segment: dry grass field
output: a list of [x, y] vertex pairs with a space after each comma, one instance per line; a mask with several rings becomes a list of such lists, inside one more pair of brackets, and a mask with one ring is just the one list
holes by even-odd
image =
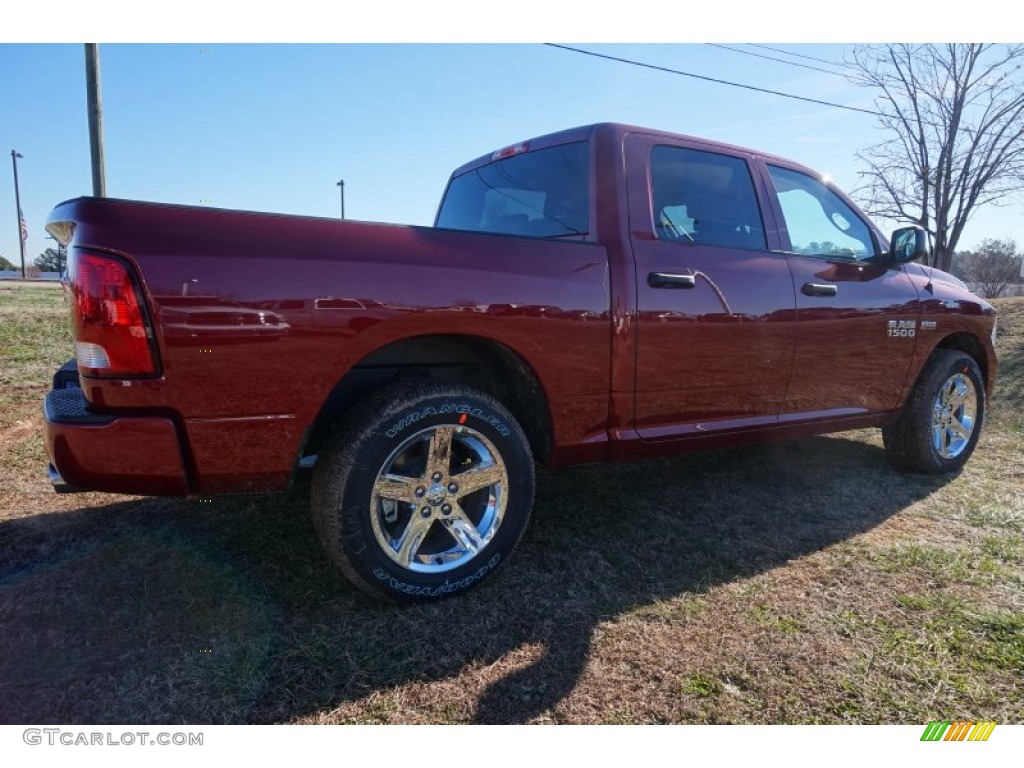
[[312, 531], [305, 486], [287, 496], [221, 499], [211, 503], [92, 494], [55, 496], [45, 478], [39, 404], [53, 369], [70, 357], [71, 345], [59, 289], [0, 285], [0, 723], [913, 723], [956, 718], [1024, 722], [1024, 298], [999, 302], [1002, 375], [982, 441], [964, 472], [954, 477], [903, 476], [887, 468], [876, 430], [611, 467], [586, 467], [540, 477], [535, 516], [516, 556], [494, 581], [465, 597], [418, 608], [381, 606], [365, 600], [332, 570]]

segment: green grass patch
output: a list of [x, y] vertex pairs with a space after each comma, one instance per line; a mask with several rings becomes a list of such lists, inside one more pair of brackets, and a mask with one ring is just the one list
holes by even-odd
[[1005, 575], [996, 558], [989, 554], [981, 553], [970, 548], [951, 550], [910, 541], [906, 541], [877, 552], [872, 559], [883, 572], [894, 573], [911, 569], [920, 569], [925, 571], [934, 582], [941, 584], [958, 583], [976, 585], [990, 584]]
[[786, 634], [798, 634], [806, 629], [806, 624], [792, 616], [780, 615], [776, 607], [766, 604], [760, 604], [750, 610], [749, 614], [754, 621], [760, 625], [774, 629]]
[[681, 686], [682, 690], [686, 693], [703, 698], [709, 698], [718, 696], [722, 691], [722, 684], [716, 679], [702, 673], [696, 673], [683, 680]]

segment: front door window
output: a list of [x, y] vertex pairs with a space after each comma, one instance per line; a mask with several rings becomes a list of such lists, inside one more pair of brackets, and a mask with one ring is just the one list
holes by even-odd
[[823, 183], [809, 175], [785, 168], [769, 165], [768, 167], [783, 213], [791, 244], [790, 251], [801, 255], [862, 260], [875, 255], [872, 238], [868, 227], [843, 200]]

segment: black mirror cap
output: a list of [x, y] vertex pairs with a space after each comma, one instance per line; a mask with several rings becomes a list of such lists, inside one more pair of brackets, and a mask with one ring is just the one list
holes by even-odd
[[891, 238], [888, 256], [888, 262], [896, 264], [903, 264], [923, 258], [927, 259], [930, 253], [928, 242], [927, 232], [920, 226], [908, 226], [894, 231]]

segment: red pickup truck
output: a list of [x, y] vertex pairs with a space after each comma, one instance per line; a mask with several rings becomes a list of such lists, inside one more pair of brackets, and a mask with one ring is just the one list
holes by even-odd
[[994, 309], [951, 275], [914, 263], [928, 248], [923, 230], [906, 227], [887, 240], [852, 202], [819, 174], [782, 158], [714, 142], [619, 124], [598, 124], [531, 139], [476, 159], [453, 172], [433, 227], [400, 226], [91, 198], [63, 202], [52, 212], [46, 229], [68, 247], [75, 359], [58, 371], [44, 405], [51, 478], [58, 489], [193, 496], [285, 490], [302, 467], [312, 465], [312, 518], [329, 556], [357, 586], [378, 597], [416, 601], [458, 593], [483, 581], [508, 559], [527, 525], [534, 494], [534, 461], [549, 466], [628, 459], [864, 427], [882, 427], [886, 449], [897, 468], [946, 473], [961, 467], [975, 447], [997, 370]]

